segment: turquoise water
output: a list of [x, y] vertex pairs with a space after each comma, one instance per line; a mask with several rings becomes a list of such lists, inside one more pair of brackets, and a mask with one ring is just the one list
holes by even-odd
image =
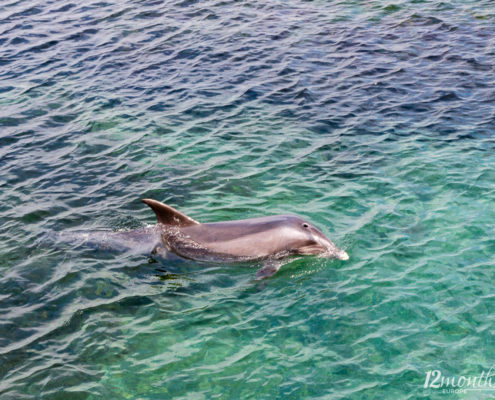
[[[494, 398], [495, 390], [445, 394], [442, 388], [424, 387], [427, 371], [438, 370], [446, 377], [477, 376], [495, 366], [495, 244], [493, 227], [495, 223], [495, 5], [489, 1], [345, 1], [285, 2], [177, 1], [42, 2], [8, 0], [0, 8], [0, 399], [317, 399]], [[99, 252], [85, 247], [38, 245], [46, 232], [88, 229], [131, 229], [154, 223], [153, 213], [139, 201], [146, 196], [165, 202], [203, 222], [294, 212], [309, 219], [351, 256], [346, 262], [309, 257], [293, 260], [261, 285], [253, 280], [255, 269], [243, 266], [175, 264], [135, 254]]]

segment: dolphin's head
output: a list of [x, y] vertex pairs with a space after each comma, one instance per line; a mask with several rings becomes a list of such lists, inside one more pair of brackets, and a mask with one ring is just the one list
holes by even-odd
[[295, 239], [292, 248], [292, 252], [296, 254], [307, 255], [317, 255], [329, 258], [335, 258], [341, 260], [348, 260], [349, 256], [345, 251], [340, 249], [318, 229], [311, 223], [299, 217], [292, 216], [291, 219], [291, 226], [295, 231]]

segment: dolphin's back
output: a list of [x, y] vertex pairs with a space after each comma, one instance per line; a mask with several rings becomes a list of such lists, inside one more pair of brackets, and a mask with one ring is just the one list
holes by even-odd
[[180, 230], [194, 239], [203, 242], [208, 242], [223, 241], [242, 238], [242, 237], [262, 234], [291, 224], [296, 217], [289, 215], [278, 215], [272, 216], [240, 220], [226, 221], [209, 223], [205, 223], [183, 228]]
[[[204, 246], [204, 250], [218, 255], [222, 254], [242, 258], [262, 258], [289, 251], [287, 238], [291, 233], [291, 226], [299, 221], [299, 217], [288, 215], [273, 216], [249, 219], [199, 224], [181, 228], [180, 233], [193, 242]], [[194, 251], [196, 258], [201, 252], [200, 248], [195, 250], [194, 246], [183, 247], [179, 240], [173, 238], [176, 249], [181, 248], [186, 252], [182, 255], [188, 256], [187, 252]]]

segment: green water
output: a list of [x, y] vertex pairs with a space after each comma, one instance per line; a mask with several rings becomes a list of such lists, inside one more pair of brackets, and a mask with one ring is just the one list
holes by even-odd
[[[0, 37], [4, 50], [0, 70], [0, 399], [337, 399], [494, 398], [495, 390], [444, 393], [444, 388], [424, 387], [428, 371], [439, 370], [444, 377], [476, 377], [494, 367], [495, 252], [494, 51], [493, 4], [489, 2], [290, 2], [269, 3], [191, 2], [90, 2], [86, 5], [21, 2], [4, 5]], [[346, 262], [310, 257], [293, 259], [271, 278], [256, 283], [254, 266], [200, 265], [191, 261], [176, 263], [131, 253], [110, 253], [44, 241], [46, 232], [100, 229], [127, 230], [155, 223], [153, 214], [139, 199], [152, 198], [166, 202], [202, 223], [291, 212], [309, 219], [351, 257]]]

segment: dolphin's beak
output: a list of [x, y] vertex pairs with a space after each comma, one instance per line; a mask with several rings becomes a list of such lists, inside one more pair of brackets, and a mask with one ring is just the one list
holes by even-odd
[[330, 241], [330, 245], [327, 247], [327, 251], [324, 254], [326, 257], [333, 258], [340, 260], [345, 261], [349, 259], [349, 254], [345, 251], [340, 249], [331, 242]]
[[325, 250], [320, 254], [325, 257], [329, 258], [333, 258], [344, 261], [348, 260], [349, 256], [347, 252], [343, 250], [338, 248], [335, 244], [322, 233], [316, 229], [315, 229], [318, 234], [316, 240], [320, 245]]
[[349, 257], [348, 253], [343, 250], [341, 250], [337, 255], [337, 259], [344, 261], [348, 260], [349, 258]]

